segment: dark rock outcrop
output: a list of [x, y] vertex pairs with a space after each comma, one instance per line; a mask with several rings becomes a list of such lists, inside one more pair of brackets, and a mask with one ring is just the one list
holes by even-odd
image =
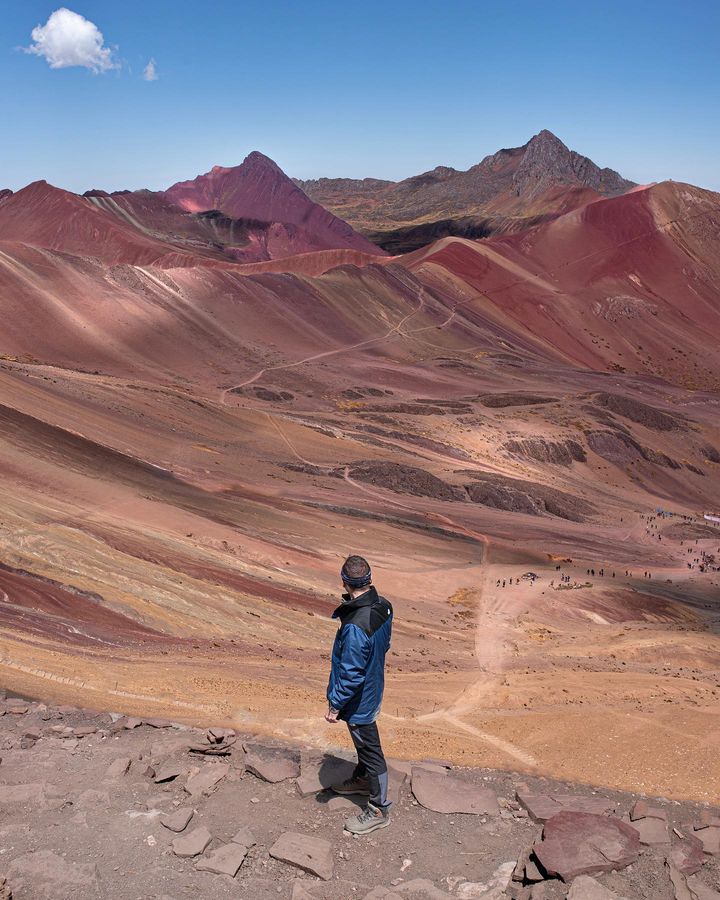
[[479, 395], [478, 400], [484, 406], [490, 408], [502, 408], [516, 406], [541, 405], [556, 402], [558, 398], [548, 396], [523, 393], [498, 393]]
[[665, 413], [650, 405], [626, 396], [609, 393], [598, 393], [594, 399], [595, 404], [616, 414], [653, 430], [664, 431], [683, 430], [686, 426], [685, 422], [675, 416]]
[[492, 508], [538, 516], [551, 515], [571, 521], [580, 522], [595, 512], [595, 508], [588, 502], [571, 494], [533, 482], [486, 473], [473, 475], [475, 482], [465, 486], [471, 501]]
[[586, 462], [587, 458], [586, 452], [580, 443], [571, 439], [560, 441], [549, 441], [539, 438], [527, 438], [520, 440], [510, 440], [503, 445], [505, 450], [516, 456], [540, 462], [569, 466], [575, 461], [580, 462]]
[[681, 469], [680, 463], [663, 453], [653, 450], [642, 445], [628, 434], [617, 430], [612, 431], [593, 431], [586, 434], [587, 441], [590, 449], [606, 460], [616, 465], [623, 466], [640, 459], [662, 466], [673, 469]]
[[397, 492], [448, 501], [465, 499], [462, 489], [448, 484], [436, 476], [420, 468], [403, 464], [375, 461], [353, 463], [349, 467], [348, 475], [353, 479]]

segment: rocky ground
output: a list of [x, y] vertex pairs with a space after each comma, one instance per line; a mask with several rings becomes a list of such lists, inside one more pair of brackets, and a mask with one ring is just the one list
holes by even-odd
[[362, 800], [335, 796], [325, 788], [349, 772], [348, 756], [241, 736], [228, 729], [200, 730], [181, 725], [7, 698], [0, 700], [0, 892], [1, 898], [110, 898], [140, 900], [200, 897], [287, 898], [291, 900], [396, 900], [400, 898], [476, 900], [561, 900], [709, 900], [720, 897], [720, 809], [592, 788], [490, 769], [455, 768], [443, 760], [391, 763], [391, 791], [394, 801], [391, 827], [361, 839], [342, 830]]

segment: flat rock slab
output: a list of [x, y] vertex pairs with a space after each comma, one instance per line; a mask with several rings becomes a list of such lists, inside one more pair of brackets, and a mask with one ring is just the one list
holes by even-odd
[[271, 857], [298, 867], [325, 880], [331, 879], [333, 875], [334, 865], [332, 845], [324, 839], [293, 832], [287, 832], [281, 835], [269, 851]]
[[720, 893], [704, 884], [697, 875], [687, 877], [686, 882], [690, 890], [692, 900], [720, 900]]
[[187, 767], [173, 762], [169, 762], [161, 765], [156, 772], [154, 779], [155, 783], [162, 783], [171, 781], [183, 775], [187, 772]]
[[601, 797], [589, 797], [578, 795], [555, 795], [535, 793], [521, 789], [517, 789], [516, 797], [521, 806], [526, 809], [531, 819], [536, 822], [543, 823], [559, 813], [565, 811], [582, 812], [600, 815], [610, 814], [616, 810], [614, 801]]
[[97, 728], [95, 726], [91, 726], [80, 726], [73, 729], [73, 734], [75, 737], [82, 738], [89, 736], [97, 732]]
[[693, 900], [693, 898], [688, 887], [684, 876], [671, 865], [669, 867], [669, 877], [672, 885], [674, 900]]
[[197, 861], [194, 867], [199, 871], [205, 871], [235, 877], [247, 854], [248, 848], [242, 844], [231, 842], [212, 851], [208, 856]]
[[248, 848], [253, 847], [256, 843], [256, 839], [253, 833], [249, 827], [243, 825], [230, 840], [234, 843], [240, 844]]
[[226, 764], [214, 763], [206, 766], [197, 773], [190, 776], [186, 782], [185, 789], [191, 796], [195, 797], [205, 794], [209, 794], [215, 789], [217, 785], [229, 772], [230, 766]]
[[462, 813], [480, 815], [499, 815], [499, 807], [496, 794], [491, 788], [478, 786], [451, 776], [428, 771], [425, 769], [414, 767], [412, 771], [412, 791], [417, 801], [426, 808], [438, 812], [447, 814]]
[[187, 858], [197, 856], [204, 851], [212, 839], [212, 835], [205, 826], [200, 826], [192, 831], [173, 840], [172, 845], [173, 852], [180, 857]]
[[534, 845], [533, 851], [543, 870], [550, 876], [556, 876], [566, 882], [582, 874], [591, 875], [623, 868], [637, 860], [640, 846], [639, 834], [636, 829], [617, 818], [587, 813], [563, 811], [546, 822], [543, 829], [542, 841]]
[[112, 762], [108, 767], [105, 777], [110, 780], [124, 776], [129, 770], [131, 763], [131, 757], [119, 757]]
[[684, 824], [682, 827], [683, 831], [692, 835], [701, 841], [705, 853], [712, 855], [720, 854], [720, 826], [711, 825], [706, 827], [702, 822], [692, 825]]
[[694, 835], [702, 841], [704, 850], [706, 853], [715, 855], [720, 854], [720, 826], [713, 826], [715, 825], [701, 828], [695, 827]]
[[161, 816], [160, 823], [166, 828], [177, 833], [184, 831], [194, 815], [194, 809], [187, 807], [179, 808], [172, 813]]
[[288, 755], [280, 755], [274, 756], [264, 755], [254, 752], [248, 752], [245, 758], [245, 769], [265, 781], [271, 783], [278, 783], [288, 779], [295, 778], [300, 775], [300, 766], [296, 759]]
[[321, 757], [304, 755], [301, 762], [301, 772], [296, 783], [298, 790], [304, 798], [330, 788], [333, 785], [341, 783], [352, 776], [355, 767], [354, 763], [348, 760], [328, 755]]
[[624, 816], [623, 821], [629, 824], [638, 831], [641, 844], [650, 846], [670, 844], [670, 837], [666, 815], [664, 810], [648, 807], [648, 815], [643, 817], [634, 819], [630, 816]]
[[686, 833], [683, 838], [673, 845], [669, 857], [669, 861], [682, 875], [691, 875], [697, 873], [705, 862], [705, 856], [702, 842], [693, 833]]
[[627, 899], [618, 895], [604, 886], [595, 879], [587, 875], [580, 875], [574, 880], [567, 896], [567, 900], [625, 900]]

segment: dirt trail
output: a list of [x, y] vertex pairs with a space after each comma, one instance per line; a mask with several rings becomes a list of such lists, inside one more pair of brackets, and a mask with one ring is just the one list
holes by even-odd
[[297, 361], [263, 368], [258, 371], [255, 375], [238, 384], [225, 389], [221, 393], [221, 402], [225, 404], [228, 393], [237, 391], [255, 382], [269, 372], [290, 369], [321, 359], [371, 346], [376, 343], [384, 341], [397, 334], [403, 335], [402, 329], [403, 325], [423, 309], [425, 305], [425, 289], [421, 287], [418, 297], [419, 303], [416, 309], [407, 314], [399, 323], [389, 329], [385, 334], [348, 345], [314, 354]]

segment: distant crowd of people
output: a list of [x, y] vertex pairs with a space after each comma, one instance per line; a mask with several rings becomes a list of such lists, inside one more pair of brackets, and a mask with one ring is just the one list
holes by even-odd
[[[716, 555], [706, 550], [700, 550], [697, 546], [699, 539], [695, 538], [693, 545], [686, 550], [688, 555], [697, 554], [687, 561], [687, 568], [701, 573], [712, 572], [720, 572], [720, 565], [715, 564], [720, 560], [720, 546]], [[640, 518], [645, 524], [645, 530], [647, 534], [662, 542], [662, 536], [659, 532], [660, 520], [673, 519], [683, 522], [692, 523], [697, 521], [695, 517], [658, 510], [652, 514], [640, 514]], [[557, 588], [554, 579], [550, 581], [550, 587], [557, 590], [566, 585], [576, 587], [583, 587], [571, 574], [564, 572], [562, 564], [556, 564], [555, 571], [560, 573], [557, 580]], [[616, 578], [616, 570], [606, 571], [604, 567], [597, 569], [591, 567], [586, 569], [586, 576]], [[501, 588], [520, 584], [520, 577], [497, 578], [496, 587]], [[522, 578], [533, 583], [538, 576], [533, 573], [527, 573]], [[653, 573], [649, 570], [644, 570], [641, 577], [652, 581]], [[633, 570], [624, 569], [624, 577], [635, 578]], [[680, 540], [680, 547], [684, 546], [686, 540]], [[563, 562], [572, 564], [572, 560], [568, 559]]]

